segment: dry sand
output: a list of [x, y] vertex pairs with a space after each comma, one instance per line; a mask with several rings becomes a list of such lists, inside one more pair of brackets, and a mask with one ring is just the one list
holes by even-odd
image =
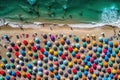
[[[55, 35], [56, 34], [61, 34], [62, 33], [68, 36], [69, 34], [76, 35], [79, 37], [84, 36], [86, 36], [86, 34], [91, 34], [89, 35], [95, 34], [97, 37], [97, 39], [99, 35], [100, 36], [102, 32], [104, 32], [106, 37], [109, 37], [113, 35], [114, 33], [113, 29], [112, 27], [106, 26], [107, 27], [98, 28], [84, 29], [79, 29], [75, 28], [74, 30], [74, 27], [72, 31], [69, 27], [65, 26], [61, 27], [54, 27], [53, 30], [50, 30], [50, 27], [46, 26], [45, 27], [39, 28], [34, 28], [24, 29], [24, 31], [18, 28], [4, 27], [3, 26], [0, 30], [0, 36], [4, 36], [2, 35], [7, 34], [10, 36], [13, 36], [11, 40], [16, 42], [17, 40], [15, 36], [17, 34], [27, 33], [31, 35], [30, 36], [35, 32], [37, 32], [39, 37], [40, 37], [40, 34], [46, 33], [50, 33]], [[6, 49], [2, 48], [0, 48], [0, 54], [2, 57], [6, 57], [5, 53], [6, 51]], [[120, 28], [114, 28], [115, 29], [116, 29], [117, 34], [118, 32], [120, 29]], [[0, 41], [1, 44], [5, 43], [3, 42], [5, 41]], [[30, 38], [32, 38], [31, 36]], [[20, 40], [22, 40], [21, 38]]]

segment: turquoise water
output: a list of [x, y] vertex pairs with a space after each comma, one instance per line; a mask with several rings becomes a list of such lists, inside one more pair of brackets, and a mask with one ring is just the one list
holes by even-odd
[[5, 18], [13, 20], [24, 21], [28, 21], [32, 20], [37, 21], [48, 21], [55, 22], [53, 21], [70, 22], [97, 22], [101, 21], [101, 16], [104, 9], [104, 8], [108, 8], [113, 6], [117, 8], [117, 14], [119, 17], [120, 11], [119, 12], [120, 6], [120, 0], [37, 0], [34, 2], [34, 0], [31, 0], [33, 3], [30, 2], [30, 0], [29, 1], [28, 3], [28, 0], [0, 0], [0, 18]]

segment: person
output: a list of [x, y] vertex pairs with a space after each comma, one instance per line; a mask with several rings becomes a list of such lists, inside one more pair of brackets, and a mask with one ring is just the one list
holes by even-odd
[[119, 30], [118, 36], [120, 39], [120, 32]]
[[23, 26], [22, 25], [18, 25], [20, 29], [24, 31]]
[[74, 28], [70, 27], [71, 30], [74, 30], [72, 29]]

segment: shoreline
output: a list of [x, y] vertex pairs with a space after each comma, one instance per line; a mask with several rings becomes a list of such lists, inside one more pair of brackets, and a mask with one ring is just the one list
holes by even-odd
[[41, 22], [37, 21], [33, 22], [29, 21], [28, 22], [22, 21], [17, 21], [6, 19], [1, 20], [3, 19], [1, 19], [0, 23], [0, 27], [5, 26], [9, 26], [15, 28], [21, 28], [19, 27], [26, 28], [40, 28], [45, 26], [54, 27], [61, 27], [66, 26], [72, 28], [83, 29], [81, 28], [85, 29], [89, 28], [87, 29], [94, 28], [101, 28], [107, 26], [114, 28], [115, 27], [120, 28], [120, 23], [119, 25], [120, 21], [113, 23], [108, 24], [106, 23], [101, 23], [91, 22], [87, 22], [73, 23], [66, 23], [52, 22]]

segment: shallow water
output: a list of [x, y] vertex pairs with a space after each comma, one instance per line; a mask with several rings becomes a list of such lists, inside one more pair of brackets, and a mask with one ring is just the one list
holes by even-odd
[[108, 8], [113, 6], [119, 9], [117, 13], [119, 17], [120, 11], [119, 12], [120, 6], [120, 0], [36, 0], [36, 2], [32, 5], [26, 0], [0, 0], [0, 18], [5, 18], [15, 20], [25, 21], [29, 20], [44, 21], [59, 21], [63, 22], [67, 21], [72, 22], [70, 21], [77, 22], [100, 22], [101, 20], [101, 16], [104, 9], [104, 8]]

